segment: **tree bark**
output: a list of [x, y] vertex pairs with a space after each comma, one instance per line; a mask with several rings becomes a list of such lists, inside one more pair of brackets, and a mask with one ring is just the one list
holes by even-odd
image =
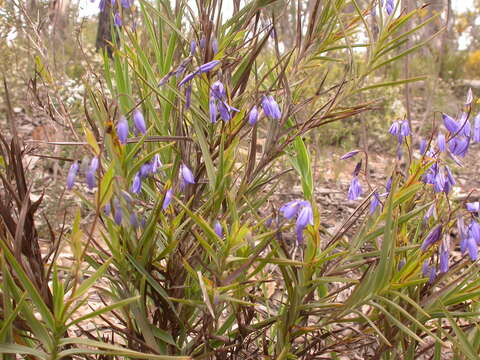
[[105, 5], [104, 10], [100, 12], [99, 17], [97, 34], [96, 41], [96, 50], [98, 51], [106, 49], [108, 54], [109, 58], [112, 58], [112, 50], [113, 50], [111, 45], [113, 40], [112, 27], [112, 21], [111, 23], [112, 16], [112, 12], [111, 1], [105, 0]]

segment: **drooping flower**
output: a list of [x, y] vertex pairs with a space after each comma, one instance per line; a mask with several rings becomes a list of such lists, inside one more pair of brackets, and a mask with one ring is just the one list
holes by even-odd
[[104, 212], [105, 216], [110, 216], [111, 212], [111, 207], [110, 202], [107, 202], [104, 208]]
[[355, 200], [359, 198], [357, 197], [360, 197], [362, 193], [362, 189], [357, 176], [354, 176], [351, 182], [348, 192], [348, 200]]
[[190, 55], [193, 55], [191, 56], [195, 55], [196, 51], [196, 44], [195, 40], [192, 40], [190, 44]]
[[218, 52], [218, 40], [214, 37], [212, 40], [212, 50], [214, 55], [216, 55]]
[[473, 220], [472, 221], [469, 226], [468, 233], [468, 237], [473, 238], [479, 245], [480, 243], [480, 225], [477, 221]]
[[437, 139], [437, 143], [438, 147], [441, 152], [445, 152], [446, 150], [446, 143], [445, 136], [444, 134], [440, 132], [438, 135]]
[[152, 164], [148, 162], [147, 162], [143, 164], [142, 164], [140, 168], [140, 174], [141, 178], [147, 177], [149, 175], [153, 173], [152, 168]]
[[430, 246], [439, 240], [441, 235], [442, 235], [442, 225], [440, 224], [434, 227], [428, 234], [420, 247], [422, 251], [426, 251]]
[[201, 49], [205, 49], [206, 41], [206, 40], [205, 36], [202, 36], [201, 40], [200, 38], [200, 42], [199, 44]]
[[398, 266], [398, 270], [401, 270], [405, 265], [406, 264], [406, 260], [403, 258], [399, 261]]
[[420, 144], [420, 154], [423, 155], [425, 154], [427, 145], [427, 142], [425, 138], [422, 138]]
[[215, 232], [219, 238], [223, 238], [223, 230], [222, 226], [219, 221], [216, 221], [214, 225], [214, 230]]
[[140, 193], [142, 185], [142, 180], [141, 173], [140, 171], [135, 174], [130, 190], [132, 193], [136, 194]]
[[276, 120], [280, 120], [282, 115], [278, 104], [275, 100], [271, 95], [267, 97], [265, 94], [262, 98], [261, 105], [265, 115], [269, 118], [272, 119]]
[[130, 223], [134, 230], [138, 229], [139, 225], [138, 217], [134, 211], [132, 211], [130, 215]]
[[476, 261], [478, 258], [478, 245], [474, 238], [470, 237], [467, 239], [466, 246], [468, 253], [472, 261]]
[[403, 122], [402, 120], [400, 134], [404, 137], [409, 136], [411, 132], [408, 120], [404, 120]]
[[390, 176], [386, 184], [386, 192], [389, 193], [390, 193], [392, 185], [393, 180], [394, 179]]
[[445, 193], [448, 194], [450, 190], [456, 183], [456, 182], [450, 169], [447, 164], [444, 167], [446, 174], [446, 178], [444, 190]]
[[433, 217], [436, 221], [437, 217], [435, 204], [432, 204], [426, 212], [424, 216], [424, 220], [425, 222], [433, 216]]
[[213, 60], [209, 62], [204, 64], [203, 64], [196, 69], [196, 70], [191, 73], [187, 74], [184, 79], [181, 80], [178, 85], [180, 87], [186, 83], [190, 81], [196, 76], [203, 73], [206, 73], [214, 69], [220, 62], [219, 60]]
[[304, 201], [300, 200], [293, 200], [283, 205], [279, 210], [283, 217], [289, 220], [299, 213], [298, 212], [301, 206], [305, 204]]
[[66, 181], [67, 187], [66, 185], [67, 190], [71, 190], [73, 188], [79, 169], [79, 163], [76, 161], [74, 161], [71, 166], [68, 173]]
[[249, 114], [249, 119], [248, 121], [251, 126], [254, 126], [258, 120], [258, 110], [256, 106], [253, 106], [253, 107]]
[[132, 6], [133, 2], [133, 0], [121, 0], [121, 4], [123, 8], [130, 8]]
[[399, 121], [394, 121], [390, 127], [389, 129], [389, 133], [395, 136], [396, 136], [400, 135], [401, 125]]
[[474, 124], [473, 139], [476, 143], [480, 142], [480, 113], [476, 115], [474, 119]]
[[91, 190], [96, 186], [96, 179], [95, 177], [97, 169], [98, 169], [99, 163], [98, 157], [94, 157], [91, 161], [89, 168], [86, 174], [86, 179], [88, 188]]
[[165, 195], [164, 200], [162, 205], [162, 209], [165, 210], [169, 205], [170, 204], [173, 197], [173, 191], [172, 189], [168, 189]]
[[210, 122], [212, 123], [216, 123], [217, 119], [217, 107], [215, 99], [211, 98], [210, 97], [209, 104], [209, 112]]
[[303, 230], [309, 225], [313, 225], [313, 211], [310, 202], [305, 200], [293, 200], [283, 205], [279, 210], [283, 217], [289, 220], [296, 216], [297, 216], [296, 226], [297, 242], [300, 246], [303, 242]]
[[222, 119], [227, 123], [231, 118], [231, 111], [234, 111], [238, 112], [239, 110], [231, 106], [226, 103], [227, 97], [224, 85], [219, 81], [217, 81], [212, 84], [210, 91], [209, 106], [210, 104], [210, 119], [212, 123], [216, 123], [217, 111], [218, 110]]
[[470, 137], [471, 133], [471, 125], [469, 120], [468, 119], [468, 114], [464, 112], [462, 112], [459, 123], [460, 123], [461, 134], [465, 136]]
[[466, 209], [470, 212], [474, 212], [478, 213], [480, 210], [480, 202], [474, 202], [470, 203], [466, 203]]
[[123, 214], [123, 213], [119, 200], [116, 198], [115, 197], [113, 201], [114, 209], [114, 220], [117, 225], [121, 225]]
[[449, 237], [445, 236], [439, 249], [439, 270], [441, 273], [445, 273], [448, 271], [449, 267], [449, 263], [450, 247], [448, 242], [448, 238]]
[[186, 165], [182, 164], [180, 167], [180, 170], [181, 176], [184, 182], [190, 184], [195, 184], [195, 180], [194, 176], [192, 172]]
[[146, 133], [146, 126], [145, 122], [144, 117], [141, 111], [137, 109], [135, 109], [133, 113], [133, 120], [136, 130], [143, 135]]
[[186, 87], [185, 92], [185, 109], [188, 110], [190, 108], [191, 102], [192, 86], [190, 85]]
[[121, 144], [126, 144], [127, 142], [129, 127], [127, 119], [123, 116], [121, 116], [117, 124], [117, 135]]
[[459, 129], [459, 125], [453, 118], [448, 115], [444, 113], [442, 113], [442, 116], [444, 123], [445, 126], [450, 133], [453, 134], [457, 133]]
[[353, 151], [348, 152], [342, 156], [341, 155], [340, 160], [343, 160], [351, 158], [358, 154], [361, 151], [357, 149], [355, 150], [351, 150]]
[[385, 7], [386, 11], [389, 16], [393, 13], [395, 6], [394, 1], [392, 0], [387, 0], [386, 3]]
[[436, 277], [436, 268], [433, 264], [430, 268], [429, 281], [430, 285], [431, 284], [435, 281]]
[[425, 260], [422, 265], [422, 275], [423, 277], [427, 277], [429, 273], [429, 264], [428, 260]]
[[300, 245], [304, 244], [303, 243], [303, 232], [305, 228], [309, 225], [313, 225], [314, 224], [313, 217], [313, 211], [309, 202], [307, 201], [306, 201], [300, 211], [297, 218], [296, 225], [297, 243]]
[[370, 206], [370, 214], [373, 214], [376, 210], [380, 204], [380, 199], [377, 191], [374, 191], [371, 201]]
[[159, 154], [155, 154], [152, 160], [151, 165], [151, 173], [155, 174], [162, 166], [162, 162], [161, 162]]
[[121, 27], [122, 25], [122, 19], [120, 13], [117, 11], [116, 10], [114, 17], [114, 22], [117, 27]]
[[449, 141], [449, 149], [452, 154], [457, 156], [464, 157], [465, 157], [469, 147], [470, 138], [469, 137], [461, 136], [457, 135], [457, 136]]

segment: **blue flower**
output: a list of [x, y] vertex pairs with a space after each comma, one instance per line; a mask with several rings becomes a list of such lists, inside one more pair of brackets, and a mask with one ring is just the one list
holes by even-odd
[[436, 221], [437, 217], [435, 204], [432, 204], [426, 212], [424, 216], [424, 221], [426, 222], [429, 218], [433, 216], [433, 217]]
[[169, 205], [170, 204], [173, 197], [173, 193], [172, 189], [168, 189], [165, 195], [164, 200], [162, 205], [162, 209], [165, 210]]
[[104, 212], [105, 216], [110, 216], [111, 212], [111, 206], [110, 202], [107, 202], [104, 208]]
[[468, 114], [464, 112], [462, 112], [459, 122], [461, 131], [460, 133], [465, 136], [470, 137], [471, 131], [471, 125], [469, 121], [468, 120]]
[[181, 176], [184, 182], [190, 184], [195, 184], [195, 180], [194, 176], [192, 172], [186, 165], [182, 164], [180, 167], [180, 170]]
[[194, 72], [190, 73], [182, 80], [180, 82], [178, 85], [179, 87], [186, 83], [190, 81], [196, 76], [203, 73], [206, 73], [214, 69], [220, 62], [219, 60], [213, 60], [198, 67]]
[[439, 240], [441, 235], [442, 235], [442, 225], [439, 224], [434, 227], [428, 234], [420, 247], [422, 251], [426, 251], [430, 246]]
[[115, 12], [114, 18], [114, 22], [117, 27], [121, 27], [122, 25], [122, 19], [119, 13], [120, 12]]
[[404, 120], [403, 122], [402, 120], [400, 134], [404, 137], [409, 136], [411, 132], [410, 127], [408, 121], [409, 120]]
[[185, 92], [185, 109], [188, 110], [190, 108], [191, 102], [192, 86], [190, 85], [186, 87]]
[[89, 168], [86, 174], [86, 179], [88, 188], [91, 190], [96, 186], [96, 179], [95, 177], [97, 169], [98, 169], [99, 163], [98, 157], [94, 157], [91, 161]]
[[474, 202], [470, 203], [466, 203], [466, 207], [469, 212], [479, 212], [480, 210], [480, 203], [478, 202]]
[[438, 147], [441, 152], [445, 152], [446, 150], [446, 143], [445, 136], [444, 134], [440, 132], [438, 135], [437, 139], [437, 143]]
[[386, 11], [389, 16], [393, 13], [395, 6], [394, 1], [392, 0], [387, 0], [385, 5]]
[[469, 146], [470, 138], [462, 136], [457, 136], [454, 138], [449, 140], [449, 149], [452, 154], [457, 156], [464, 157], [466, 154], [468, 150]]
[[214, 230], [215, 232], [219, 238], [223, 238], [223, 230], [222, 226], [219, 221], [216, 221], [214, 225]]
[[459, 125], [453, 118], [448, 115], [444, 113], [442, 113], [442, 116], [444, 123], [445, 126], [450, 133], [453, 134], [457, 133], [459, 129]]
[[253, 126], [257, 123], [258, 119], [258, 110], [256, 106], [255, 107], [254, 105], [249, 114], [249, 119], [248, 121], [251, 126]]
[[439, 270], [441, 273], [445, 273], [448, 271], [449, 267], [449, 262], [450, 248], [448, 242], [449, 241], [445, 238], [442, 242], [442, 244], [439, 249]]
[[305, 228], [309, 225], [313, 225], [314, 224], [313, 217], [313, 212], [310, 203], [307, 201], [306, 203], [301, 209], [298, 215], [296, 223], [297, 244], [302, 246], [303, 242], [303, 232]]
[[218, 40], [214, 37], [212, 40], [212, 50], [214, 55], [216, 55], [218, 52]]
[[128, 135], [129, 131], [129, 127], [128, 122], [124, 116], [121, 116], [117, 124], [117, 135], [121, 144], [126, 144], [127, 142]]
[[436, 269], [434, 265], [433, 264], [430, 268], [429, 283], [431, 284], [435, 281], [436, 277]]
[[73, 188], [77, 174], [78, 174], [79, 166], [78, 162], [76, 161], [74, 161], [71, 166], [68, 173], [66, 181], [67, 186], [67, 190], [71, 190]]
[[422, 275], [423, 277], [427, 277], [429, 273], [429, 264], [428, 260], [425, 260], [422, 265]]
[[283, 217], [289, 220], [295, 216], [297, 215], [299, 210], [302, 205], [306, 204], [304, 201], [300, 200], [293, 200], [280, 207], [279, 211], [281, 212]]
[[299, 245], [303, 244], [303, 230], [309, 225], [313, 225], [313, 211], [310, 202], [305, 200], [295, 200], [289, 202], [282, 206], [279, 210], [283, 217], [289, 220], [296, 216], [297, 216], [296, 226], [297, 242]]
[[476, 115], [474, 119], [474, 124], [473, 139], [476, 143], [480, 142], [480, 113]]
[[423, 155], [425, 154], [427, 145], [427, 142], [425, 138], [422, 138], [420, 144], [420, 154]]
[[137, 217], [136, 213], [132, 211], [130, 215], [130, 223], [134, 230], [138, 229], [139, 225], [138, 217]]
[[373, 214], [376, 210], [380, 204], [380, 199], [377, 191], [374, 191], [371, 201], [370, 206], [370, 214]]
[[275, 100], [271, 95], [267, 97], [265, 94], [262, 98], [261, 105], [264, 112], [264, 113], [268, 118], [276, 120], [280, 120], [282, 115], [278, 104]]
[[361, 151], [357, 149], [355, 150], [351, 150], [353, 151], [348, 152], [342, 156], [341, 155], [340, 160], [343, 160], [351, 158], [358, 154]]
[[190, 55], [193, 55], [191, 56], [195, 55], [196, 49], [196, 43], [193, 39], [190, 44]]
[[390, 176], [386, 184], [386, 192], [389, 193], [390, 193], [392, 185], [393, 180], [394, 179]]
[[474, 238], [471, 237], [467, 239], [466, 246], [470, 257], [472, 261], [476, 261], [478, 258], [478, 245]]
[[151, 165], [151, 173], [156, 173], [162, 166], [162, 165], [159, 154], [155, 154], [152, 160]]
[[357, 197], [360, 197], [362, 193], [362, 189], [358, 180], [358, 176], [354, 176], [351, 182], [348, 192], [348, 200], [355, 200], [359, 198]]
[[142, 179], [140, 171], [135, 174], [130, 190], [132, 193], [136, 194], [140, 193], [142, 185]]
[[396, 136], [400, 135], [401, 125], [399, 121], [394, 121], [390, 127], [389, 129], [389, 133], [395, 136]]
[[116, 198], [115, 197], [113, 202], [114, 204], [114, 220], [117, 225], [121, 225], [123, 214], [123, 213], [119, 200]]
[[135, 109], [133, 113], [133, 120], [136, 130], [143, 135], [146, 133], [146, 126], [145, 121], [143, 115], [140, 110], [136, 109]]

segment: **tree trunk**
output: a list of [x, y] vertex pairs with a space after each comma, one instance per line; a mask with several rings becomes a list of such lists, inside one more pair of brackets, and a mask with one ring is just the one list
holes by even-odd
[[97, 34], [96, 43], [96, 50], [98, 51], [106, 49], [109, 57], [112, 58], [112, 49], [111, 44], [113, 40], [111, 18], [112, 20], [112, 12], [111, 1], [105, 0], [105, 5], [104, 10], [100, 12], [99, 17]]

